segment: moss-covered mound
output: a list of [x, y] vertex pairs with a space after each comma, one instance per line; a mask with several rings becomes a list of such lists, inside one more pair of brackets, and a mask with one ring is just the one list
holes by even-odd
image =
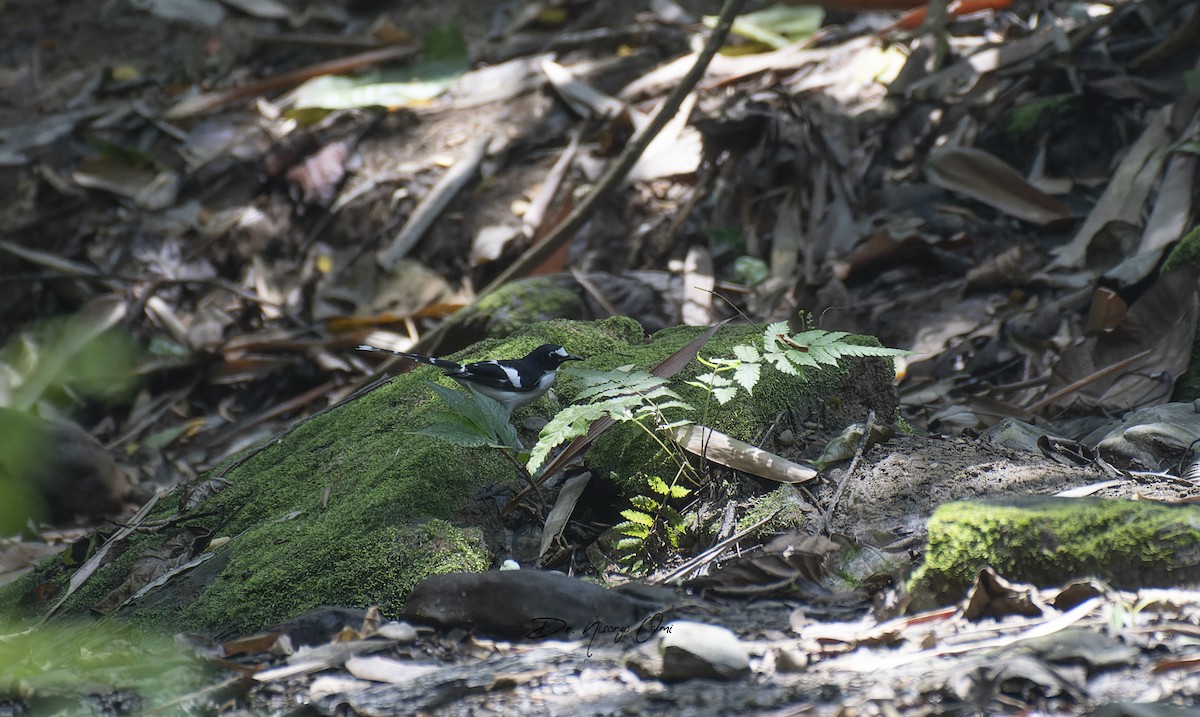
[[[493, 500], [478, 497], [486, 486], [521, 483], [514, 469], [494, 449], [466, 449], [410, 432], [427, 424], [426, 412], [445, 408], [425, 382], [454, 383], [425, 366], [306, 423], [225, 473], [217, 490], [181, 511], [182, 496], [194, 493], [193, 484], [160, 501], [141, 529], [119, 543], [108, 560], [65, 603], [59, 614], [80, 614], [99, 607], [149, 626], [221, 634], [245, 634], [322, 604], [379, 605], [387, 612], [396, 611], [418, 580], [433, 573], [487, 569], [509, 551]], [[765, 376], [751, 400], [740, 399], [723, 407], [709, 406], [706, 423], [741, 438], [753, 440], [784, 413], [798, 420], [845, 414], [861, 419], [868, 404], [883, 418], [896, 408], [889, 361], [859, 361], [859, 369], [811, 372], [807, 383], [797, 378]], [[508, 339], [485, 341], [454, 357], [460, 360], [520, 356], [541, 343], [558, 343], [587, 358], [586, 366], [602, 370], [630, 364], [647, 370], [697, 336], [702, 329], [686, 328], [662, 331], [647, 342], [638, 323], [618, 317], [601, 322], [552, 321], [532, 326]], [[0, 593], [0, 610], [24, 606], [41, 613], [62, 593], [84, 556], [76, 554], [73, 564], [60, 557]], [[587, 456], [588, 462], [628, 477], [655, 461], [653, 443], [638, 441], [638, 432], [618, 425]], [[134, 600], [132, 591], [113, 593], [131, 573], [165, 564], [188, 566]], [[733, 344], [755, 340], [760, 330], [748, 327], [722, 329], [701, 354], [724, 357]], [[702, 370], [695, 362], [672, 383], [698, 410], [705, 405], [703, 392], [682, 383]], [[518, 424], [523, 414], [552, 415], [558, 408], [550, 394], [517, 413]], [[566, 403], [581, 384], [565, 370], [559, 377], [557, 396]], [[189, 565], [198, 549], [211, 543], [211, 558]]]
[[1074, 578], [1096, 577], [1120, 589], [1196, 583], [1200, 574], [1200, 507], [1167, 505], [1120, 500], [1059, 498], [1039, 496], [992, 501], [949, 503], [939, 507], [928, 524], [929, 539], [924, 564], [912, 578], [914, 605], [948, 604], [962, 597], [982, 567], [990, 566], [1006, 579], [1053, 587]]

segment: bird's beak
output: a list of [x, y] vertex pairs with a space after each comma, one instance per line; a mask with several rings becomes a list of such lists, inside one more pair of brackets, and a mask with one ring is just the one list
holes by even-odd
[[582, 361], [585, 359], [579, 356], [573, 355], [568, 355], [562, 360], [567, 361]]

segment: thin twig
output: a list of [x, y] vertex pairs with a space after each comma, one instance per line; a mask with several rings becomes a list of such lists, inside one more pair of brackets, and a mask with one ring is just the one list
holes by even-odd
[[1117, 362], [1103, 369], [1098, 370], [1048, 395], [1025, 409], [1030, 413], [1036, 413], [1064, 397], [1080, 390], [1086, 386], [1125, 368], [1150, 355], [1152, 351], [1148, 349], [1139, 353]]
[[683, 577], [686, 574], [716, 560], [725, 549], [774, 519], [783, 509], [779, 509], [762, 519], [744, 529], [717, 543], [702, 553], [692, 558], [666, 574], [655, 582], [664, 584]]

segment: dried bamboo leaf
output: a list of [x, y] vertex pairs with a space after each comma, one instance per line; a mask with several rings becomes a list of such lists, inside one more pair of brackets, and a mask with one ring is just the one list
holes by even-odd
[[673, 440], [689, 452], [728, 467], [781, 483], [801, 483], [812, 479], [818, 474], [817, 470], [796, 463], [707, 427], [691, 425], [674, 429], [671, 433]]

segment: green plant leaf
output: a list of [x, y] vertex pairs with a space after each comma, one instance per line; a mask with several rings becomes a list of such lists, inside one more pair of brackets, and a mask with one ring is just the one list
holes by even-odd
[[[757, 362], [742, 362], [735, 370], [733, 374], [733, 380], [744, 389], [748, 393], [752, 394], [754, 388], [760, 380], [761, 364]], [[737, 348], [741, 347], [735, 347], [735, 353]]]
[[628, 537], [620, 539], [616, 542], [615, 547], [618, 551], [625, 553], [640, 550], [644, 544], [644, 539], [640, 539], [637, 537]]
[[795, 376], [800, 374], [798, 370], [788, 359], [784, 352], [780, 351], [770, 351], [763, 356], [769, 363], [782, 373]]
[[737, 392], [737, 389], [733, 387], [714, 388], [713, 394], [719, 404], [723, 405], [727, 403], [735, 397]]
[[665, 481], [659, 477], [651, 475], [647, 477], [647, 484], [649, 488], [660, 495], [665, 496], [669, 495], [670, 490], [669, 487]]
[[681, 499], [686, 497], [691, 494], [691, 490], [685, 486], [679, 485], [672, 485], [670, 488], [670, 498], [677, 499]]
[[[538, 441], [531, 451], [527, 469], [532, 475], [542, 466], [551, 451], [558, 446], [586, 434], [592, 422], [608, 415], [615, 420], [632, 417], [632, 412], [624, 405], [626, 401], [611, 402], [576, 405], [569, 406], [556, 414], [540, 432]], [[636, 404], [640, 402], [637, 397], [628, 397], [628, 403]]]
[[639, 538], [642, 542], [649, 536], [650, 532], [649, 528], [643, 525], [630, 521], [626, 521], [613, 526], [613, 529], [620, 534], [628, 536], [632, 538]]
[[739, 361], [746, 363], [760, 363], [760, 354], [755, 347], [751, 345], [738, 345], [733, 347], [733, 352]]
[[769, 325], [764, 331], [763, 336], [764, 350], [768, 353], [777, 353], [781, 350], [778, 338], [781, 335], [788, 335], [790, 330], [788, 326], [787, 322], [777, 322]]
[[604, 372], [586, 369], [577, 369], [572, 373], [582, 379], [583, 384], [576, 396], [576, 402], [594, 401], [598, 399], [631, 394], [647, 394], [664, 386], [667, 380], [644, 371], [610, 371]]
[[[493, 447], [517, 450], [521, 448], [514, 428], [508, 420], [507, 414], [499, 403], [472, 388], [466, 393], [427, 381], [430, 387], [446, 404], [450, 411], [436, 411], [431, 414], [434, 420], [432, 425], [417, 432], [423, 435], [441, 438], [457, 445], [470, 446], [488, 445]], [[482, 438], [484, 443], [465, 443], [467, 433], [473, 433]]]
[[655, 521], [653, 517], [649, 515], [633, 509], [627, 509], [620, 512], [620, 515], [630, 522], [648, 527], [653, 527]]
[[634, 495], [630, 497], [630, 503], [636, 508], [648, 513], [655, 512], [659, 510], [662, 506], [659, 502], [648, 496], [642, 495]]

